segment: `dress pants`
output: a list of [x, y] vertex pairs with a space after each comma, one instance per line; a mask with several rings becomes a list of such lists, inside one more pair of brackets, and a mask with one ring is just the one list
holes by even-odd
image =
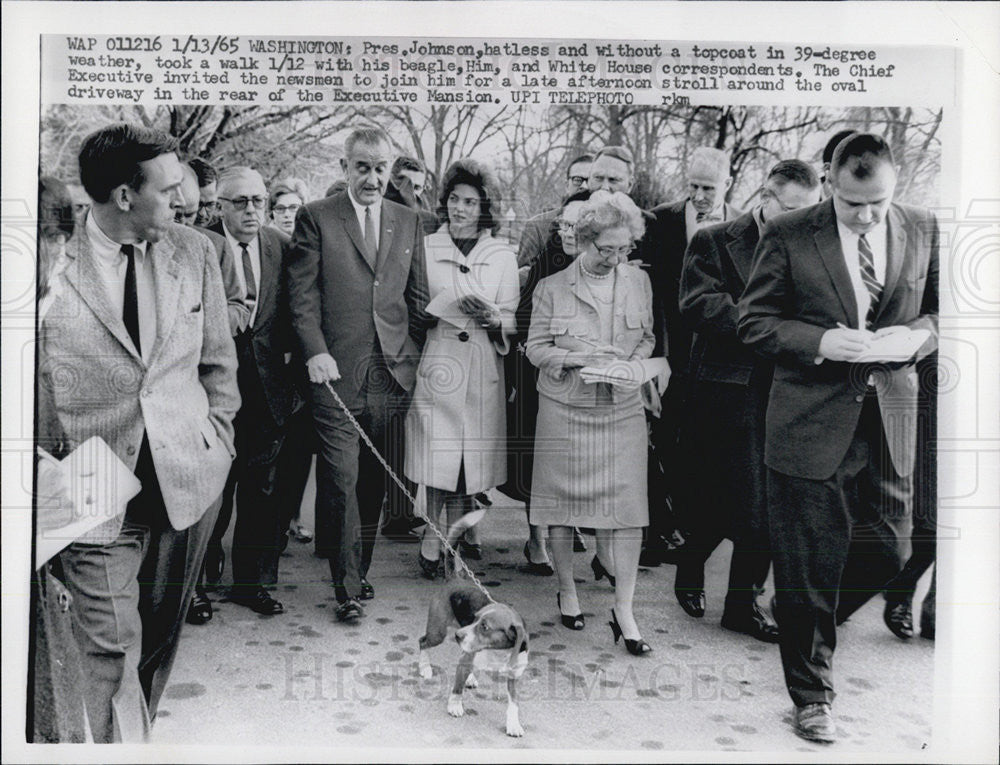
[[679, 441], [682, 464], [689, 467], [684, 473], [687, 485], [681, 493], [677, 510], [687, 533], [685, 546], [678, 564], [677, 589], [702, 590], [704, 586], [704, 564], [724, 538], [731, 538], [734, 542], [726, 603], [727, 610], [749, 607], [763, 587], [771, 562], [767, 513], [766, 476], [764, 465], [764, 420], [773, 369], [770, 364], [759, 363], [753, 370], [746, 384], [702, 380], [692, 381]]
[[[341, 601], [360, 592], [360, 578], [366, 577], [370, 567], [382, 506], [390, 479], [324, 384], [311, 384], [312, 407], [318, 442], [316, 516], [316, 550], [318, 555], [328, 558], [336, 596]], [[404, 424], [410, 396], [397, 382], [388, 368], [376, 341], [364, 378], [359, 401], [350, 407], [352, 414], [397, 474], [401, 475]]]
[[683, 485], [690, 479], [680, 467], [679, 456], [678, 435], [683, 414], [687, 392], [687, 375], [682, 371], [675, 371], [671, 376], [661, 402], [661, 412], [659, 418], [648, 415], [650, 448], [647, 465], [647, 490], [649, 506], [649, 525], [644, 531], [644, 537], [656, 547], [660, 538], [669, 538], [679, 525], [676, 513]]
[[198, 522], [182, 531], [174, 529], [167, 518], [148, 443], [144, 437], [135, 473], [142, 483], [142, 491], [129, 502], [120, 534], [110, 544], [72, 544], [59, 555], [67, 588], [73, 597], [75, 634], [82, 653], [87, 715], [95, 742], [142, 742], [147, 738], [176, 653], [180, 633], [219, 507], [219, 499], [212, 503]]
[[768, 508], [776, 590], [775, 615], [780, 631], [780, 650], [787, 688], [795, 705], [833, 701], [832, 659], [836, 644], [836, 612], [843, 574], [859, 555], [875, 556], [883, 567], [887, 561], [896, 561], [879, 584], [855, 596], [858, 601], [872, 597], [900, 569], [903, 550], [911, 528], [912, 476], [900, 476], [892, 469], [875, 394], [867, 394], [857, 428], [847, 452], [834, 474], [825, 480], [810, 480], [767, 469]]

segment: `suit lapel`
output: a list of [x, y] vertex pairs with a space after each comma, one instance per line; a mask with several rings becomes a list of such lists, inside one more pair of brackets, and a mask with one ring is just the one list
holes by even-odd
[[827, 201], [818, 207], [813, 219], [814, 229], [814, 241], [822, 261], [830, 276], [847, 318], [847, 326], [858, 329], [858, 311], [850, 276], [847, 270], [837, 228], [836, 216], [833, 211], [832, 201]]
[[148, 244], [146, 256], [152, 266], [152, 270], [156, 300], [157, 333], [152, 351], [149, 356], [149, 366], [154, 363], [172, 329], [178, 313], [177, 305], [180, 283], [176, 250], [173, 244], [167, 237], [158, 242]]
[[876, 321], [888, 304], [893, 291], [898, 283], [906, 256], [907, 238], [906, 226], [902, 215], [897, 205], [891, 205], [887, 222], [888, 227], [887, 236], [887, 254], [886, 272], [882, 295], [875, 316]]
[[391, 249], [394, 232], [397, 226], [396, 214], [391, 205], [386, 203], [383, 199], [381, 211], [379, 242], [377, 257], [375, 266], [376, 270], [382, 267]]
[[756, 221], [751, 212], [739, 217], [726, 228], [726, 250], [740, 279], [740, 289], [745, 288], [752, 264], [753, 256], [759, 237]]
[[597, 305], [588, 286], [583, 281], [580, 274], [580, 266], [574, 263], [574, 267], [568, 268], [570, 290], [576, 297], [596, 310], [597, 310]]
[[374, 273], [376, 264], [366, 245], [363, 234], [360, 228], [353, 204], [349, 196], [348, 192], [344, 192], [340, 200], [339, 211], [346, 231], [354, 244], [357, 251]]
[[267, 301], [272, 297], [277, 262], [275, 250], [272, 244], [273, 240], [262, 228], [258, 235], [258, 241], [260, 257], [260, 276], [258, 288], [258, 303], [256, 316], [257, 320], [265, 313]]
[[[139, 354], [126, 329], [121, 315], [113, 309], [108, 297], [104, 280], [97, 268], [89, 239], [86, 234], [85, 227], [80, 227], [84, 229], [76, 239], [76, 246], [73, 255], [74, 263], [68, 266], [64, 273], [64, 278], [76, 291], [98, 319], [129, 353], [141, 361]], [[71, 253], [71, 248], [67, 246], [67, 253]]]

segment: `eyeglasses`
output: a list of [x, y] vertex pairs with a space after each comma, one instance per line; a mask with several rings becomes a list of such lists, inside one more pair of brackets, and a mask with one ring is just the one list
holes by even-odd
[[246, 210], [248, 205], [252, 203], [255, 209], [263, 209], [267, 202], [267, 198], [255, 196], [256, 197], [247, 197], [231, 198], [219, 197], [219, 199], [227, 201], [234, 205], [237, 210]]
[[206, 200], [208, 201], [199, 200], [199, 209], [218, 209], [220, 205], [217, 200]]
[[297, 212], [301, 205], [295, 204], [288, 205], [277, 205], [272, 208], [272, 212], [276, 214], [292, 213], [293, 214]]
[[585, 176], [578, 176], [574, 175], [569, 177], [568, 179], [571, 185], [577, 188], [582, 188], [587, 182], [588, 178]]
[[601, 247], [595, 245], [596, 250], [602, 257], [621, 256], [629, 254], [635, 250], [635, 245], [633, 242], [632, 244], [619, 247], [613, 247], [609, 246]]

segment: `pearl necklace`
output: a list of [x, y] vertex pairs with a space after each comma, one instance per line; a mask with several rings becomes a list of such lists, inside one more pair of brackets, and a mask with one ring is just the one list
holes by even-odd
[[598, 280], [603, 280], [607, 279], [613, 275], [614, 271], [613, 269], [607, 273], [602, 275], [596, 274], [587, 269], [582, 259], [580, 265], [582, 272], [587, 276], [593, 279]]

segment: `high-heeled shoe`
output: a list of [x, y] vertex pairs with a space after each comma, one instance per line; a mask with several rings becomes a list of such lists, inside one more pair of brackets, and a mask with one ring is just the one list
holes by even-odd
[[569, 629], [578, 631], [583, 630], [585, 626], [585, 622], [583, 614], [579, 613], [575, 615], [568, 615], [563, 613], [561, 609], [561, 594], [557, 592], [557, 605], [559, 609], [561, 622], [563, 626]]
[[431, 560], [418, 553], [418, 561], [422, 576], [427, 579], [432, 580], [436, 579], [438, 572], [440, 560]]
[[599, 581], [603, 578], [607, 578], [611, 586], [615, 587], [616, 581], [615, 576], [610, 573], [603, 565], [597, 556], [595, 555], [590, 564], [593, 572], [595, 581]]
[[554, 575], [554, 570], [549, 562], [537, 563], [531, 560], [529, 553], [529, 548], [530, 542], [526, 542], [523, 551], [528, 564], [528, 569], [530, 573], [539, 576], [550, 576]]
[[640, 656], [652, 652], [652, 647], [641, 638], [635, 639], [624, 638], [622, 630], [618, 622], [614, 609], [611, 609], [612, 620], [608, 623], [612, 630], [614, 640], [616, 645], [621, 637], [624, 639], [625, 646], [629, 653], [636, 656]]

